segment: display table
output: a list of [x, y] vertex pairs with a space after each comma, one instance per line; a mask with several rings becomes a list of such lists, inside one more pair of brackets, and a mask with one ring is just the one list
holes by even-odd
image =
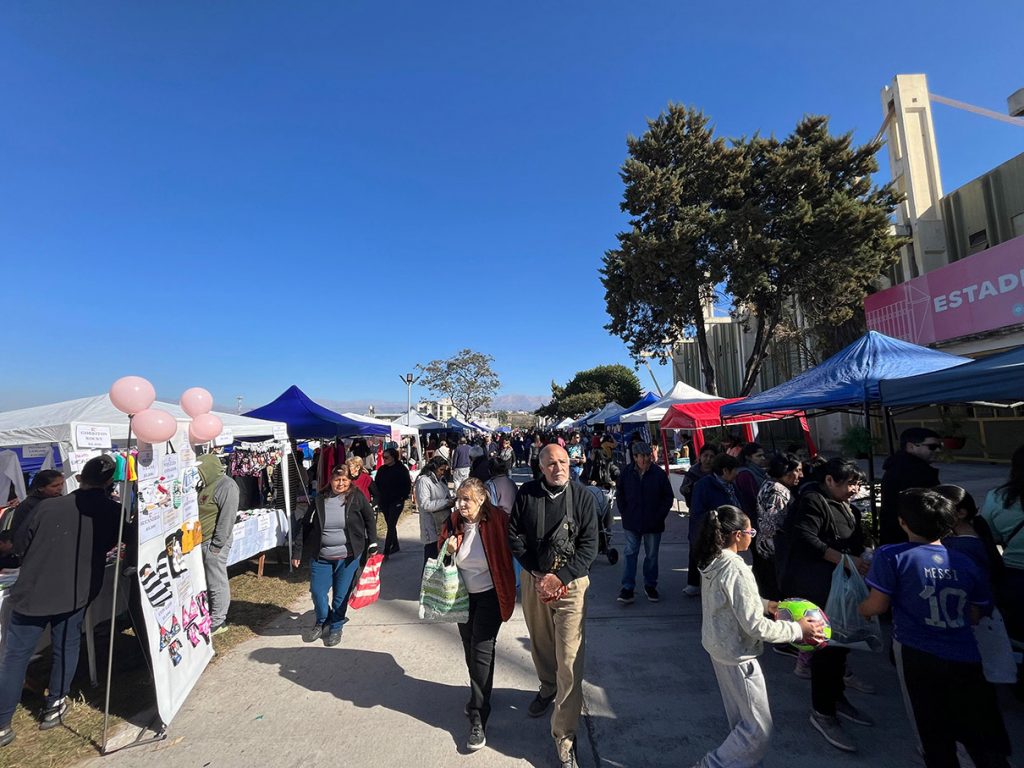
[[290, 527], [287, 514], [284, 510], [272, 509], [255, 509], [238, 513], [238, 520], [233, 527], [232, 542], [228, 556], [228, 565], [232, 565], [259, 555], [257, 575], [262, 577], [265, 560], [265, 551], [281, 546], [287, 546]]
[[[86, 610], [83, 625], [85, 637], [90, 680], [95, 687], [98, 683], [94, 630], [97, 626], [110, 620], [112, 610], [113, 584], [116, 572], [115, 563], [110, 563], [105, 569], [103, 585], [99, 594]], [[12, 610], [9, 591], [17, 579], [17, 570], [9, 570], [0, 574], [0, 659], [3, 654], [6, 628], [10, 621]], [[128, 578], [123, 577], [118, 589], [118, 616], [127, 611], [130, 582]], [[36, 655], [50, 647], [50, 628], [46, 627], [35, 650]]]

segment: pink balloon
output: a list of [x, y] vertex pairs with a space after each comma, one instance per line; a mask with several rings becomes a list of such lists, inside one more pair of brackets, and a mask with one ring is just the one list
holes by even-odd
[[114, 382], [109, 391], [110, 399], [116, 408], [126, 414], [137, 414], [149, 408], [154, 402], [156, 398], [155, 389], [149, 381], [139, 376], [125, 376]]
[[177, 423], [173, 416], [165, 411], [158, 409], [146, 409], [135, 414], [132, 423], [132, 428], [137, 437], [144, 442], [151, 444], [163, 443], [173, 437], [177, 430]]
[[181, 395], [180, 402], [181, 407], [189, 416], [194, 418], [202, 414], [209, 413], [213, 405], [213, 399], [211, 393], [205, 389], [200, 387], [193, 387], [188, 389]]
[[223, 425], [221, 420], [217, 416], [207, 413], [198, 415], [194, 418], [190, 426], [189, 434], [196, 442], [201, 443], [209, 442], [215, 439], [223, 431]]

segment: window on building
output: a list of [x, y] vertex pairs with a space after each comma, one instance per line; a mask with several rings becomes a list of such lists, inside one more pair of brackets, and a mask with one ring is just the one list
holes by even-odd
[[970, 234], [969, 239], [968, 255], [975, 254], [988, 248], [989, 244], [987, 236], [987, 230], [983, 230]]
[[1011, 224], [1013, 237], [1024, 236], [1024, 211], [1016, 215], [1011, 217]]

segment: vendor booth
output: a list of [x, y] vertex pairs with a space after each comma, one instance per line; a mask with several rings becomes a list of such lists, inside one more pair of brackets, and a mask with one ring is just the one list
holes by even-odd
[[725, 407], [733, 404], [742, 402], [742, 398], [717, 399], [670, 405], [658, 426], [662, 432], [663, 446], [667, 458], [668, 451], [665, 436], [667, 430], [680, 429], [692, 432], [695, 454], [699, 455], [704, 443], [703, 430], [710, 427], [731, 426], [742, 426], [745, 441], [753, 441], [754, 437], [751, 424], [783, 418], [798, 418], [809, 453], [813, 456], [818, 452], [810, 434], [806, 419], [799, 411], [781, 411], [770, 414], [752, 414], [728, 417], [724, 415]]
[[595, 426], [599, 424], [604, 425], [607, 419], [625, 410], [625, 408], [616, 402], [612, 401], [604, 406], [594, 415], [586, 419], [587, 426]]
[[707, 394], [688, 385], [684, 382], [680, 381], [673, 386], [672, 390], [663, 397], [652, 404], [634, 411], [622, 414], [619, 420], [623, 423], [659, 423], [665, 415], [670, 407], [677, 404], [682, 404], [715, 400], [721, 400], [716, 396]]
[[606, 426], [613, 426], [617, 425], [622, 421], [624, 416], [637, 412], [652, 406], [659, 401], [658, 395], [653, 392], [648, 391], [642, 398], [628, 407], [616, 413], [606, 417], [604, 422]]
[[911, 406], [977, 402], [1019, 405], [1024, 399], [1024, 345], [1001, 353], [930, 373], [902, 378], [884, 380], [878, 383], [882, 402], [885, 407]]

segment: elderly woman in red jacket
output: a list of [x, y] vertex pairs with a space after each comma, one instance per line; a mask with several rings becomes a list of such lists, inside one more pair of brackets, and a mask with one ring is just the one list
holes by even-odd
[[464, 481], [457, 490], [454, 510], [440, 534], [438, 549], [453, 556], [469, 595], [469, 617], [467, 622], [458, 624], [470, 678], [471, 695], [466, 711], [472, 725], [466, 748], [472, 752], [486, 746], [485, 730], [490, 710], [490, 698], [493, 682], [496, 637], [501, 624], [509, 619], [514, 611], [516, 587], [508, 536], [508, 517], [504, 510], [491, 504], [484, 484], [475, 477]]

